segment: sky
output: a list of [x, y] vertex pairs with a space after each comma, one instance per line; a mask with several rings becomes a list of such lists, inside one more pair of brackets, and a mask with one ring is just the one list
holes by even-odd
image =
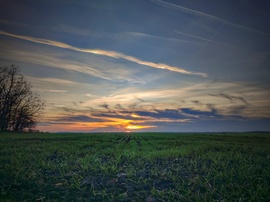
[[36, 129], [46, 132], [189, 132], [270, 131], [270, 9], [270, 2], [266, 0], [203, 0], [90, 0], [10, 0], [0, 2], [0, 66], [9, 66], [13, 64], [19, 66], [27, 81], [31, 82], [33, 91], [38, 93], [46, 103], [45, 113]]

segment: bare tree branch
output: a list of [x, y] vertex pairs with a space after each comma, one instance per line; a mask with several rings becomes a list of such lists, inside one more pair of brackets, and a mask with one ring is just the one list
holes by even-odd
[[31, 84], [25, 80], [18, 67], [12, 65], [9, 67], [0, 67], [0, 131], [4, 131], [8, 130], [13, 131], [23, 131], [27, 129], [31, 129], [35, 127], [42, 115], [45, 107], [45, 102], [40, 99], [39, 95], [31, 91]]

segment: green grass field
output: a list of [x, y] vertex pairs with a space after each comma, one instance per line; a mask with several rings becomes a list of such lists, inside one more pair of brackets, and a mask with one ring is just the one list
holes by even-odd
[[0, 134], [0, 201], [144, 201], [148, 202], [161, 201], [270, 201], [270, 133], [265, 133], [191, 134], [157, 133], [136, 133], [124, 134], [118, 133], [94, 134], [10, 134]]

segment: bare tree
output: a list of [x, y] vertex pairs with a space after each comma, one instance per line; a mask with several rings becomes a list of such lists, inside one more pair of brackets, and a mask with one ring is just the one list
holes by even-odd
[[34, 128], [41, 117], [45, 106], [45, 102], [40, 99], [38, 94], [31, 91], [31, 84], [25, 80], [18, 67], [12, 65], [9, 67], [0, 67], [0, 131], [22, 131]]

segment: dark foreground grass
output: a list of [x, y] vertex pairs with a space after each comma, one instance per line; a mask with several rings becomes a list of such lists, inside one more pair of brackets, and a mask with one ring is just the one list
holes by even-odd
[[270, 201], [270, 134], [237, 134], [169, 134], [161, 133], [117, 134], [0, 134], [0, 201], [145, 201], [149, 202], [158, 201]]

